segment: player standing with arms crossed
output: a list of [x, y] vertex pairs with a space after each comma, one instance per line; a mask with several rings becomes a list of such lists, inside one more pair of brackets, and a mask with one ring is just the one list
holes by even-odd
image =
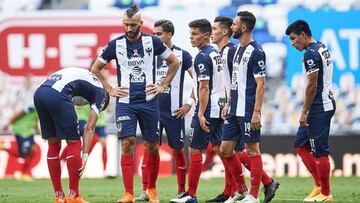
[[311, 31], [307, 22], [302, 20], [297, 20], [287, 27], [286, 33], [289, 37], [293, 46], [300, 51], [306, 50], [302, 61], [303, 65], [303, 70], [306, 75], [306, 87], [304, 101], [299, 121], [299, 127], [296, 135], [294, 147], [301, 158], [304, 164], [313, 177], [315, 182], [315, 186], [313, 190], [304, 200], [309, 202], [320, 201], [334, 201], [330, 191], [330, 164], [328, 156], [330, 152], [328, 141], [331, 119], [335, 112], [336, 107], [332, 91], [332, 87], [333, 67], [330, 54], [328, 50], [324, 44], [313, 39]]
[[[151, 203], [159, 203], [156, 188], [156, 182], [159, 170], [159, 140], [160, 140], [158, 127], [159, 119], [159, 104], [156, 95], [162, 92], [171, 82], [179, 66], [179, 62], [174, 54], [165, 45], [159, 38], [147, 35], [141, 32], [141, 27], [143, 23], [139, 9], [135, 5], [127, 9], [123, 17], [123, 23], [125, 34], [109, 42], [90, 70], [100, 79], [104, 86], [111, 96], [117, 97], [116, 110], [116, 119], [118, 131], [118, 138], [121, 139], [122, 150], [121, 161], [121, 167], [125, 192], [121, 198], [116, 201], [119, 203], [130, 203], [135, 201], [133, 194], [134, 160], [134, 151], [136, 144], [136, 129], [138, 120], [148, 154], [148, 183], [147, 194]], [[104, 76], [101, 72], [105, 65], [115, 58], [117, 67], [118, 86], [113, 87], [106, 81]], [[166, 77], [161, 85], [156, 85], [155, 76], [155, 56], [165, 59], [168, 64], [168, 71]]]

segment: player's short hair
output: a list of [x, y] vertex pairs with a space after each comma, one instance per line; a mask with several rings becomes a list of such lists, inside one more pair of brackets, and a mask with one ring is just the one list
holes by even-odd
[[199, 19], [191, 21], [188, 25], [190, 28], [197, 28], [203, 33], [207, 33], [205, 32], [209, 33], [210, 36], [212, 32], [212, 27], [210, 22], [206, 19]]
[[132, 18], [139, 10], [138, 6], [135, 4], [134, 3], [131, 7], [126, 10], [126, 13], [129, 18]]
[[308, 23], [306, 21], [302, 20], [296, 20], [296, 21], [289, 25], [286, 30], [286, 35], [290, 35], [292, 32], [297, 35], [300, 35], [301, 32], [303, 32], [307, 35], [311, 37], [312, 35], [311, 30]]
[[172, 35], [173, 36], [175, 31], [173, 23], [169, 20], [163, 19], [159, 20], [158, 20], [154, 23], [154, 27], [156, 27], [161, 26], [163, 30], [164, 31], [168, 33], [170, 32]]
[[240, 17], [241, 21], [245, 23], [247, 27], [249, 32], [250, 32], [254, 29], [256, 22], [256, 18], [253, 13], [252, 13], [248, 11], [241, 11], [237, 13], [237, 17], [238, 16]]
[[215, 18], [214, 22], [219, 22], [220, 25], [224, 27], [224, 28], [228, 30], [228, 36], [231, 37], [232, 35], [232, 31], [231, 27], [233, 22], [233, 19], [229, 17], [223, 16], [219, 16]]

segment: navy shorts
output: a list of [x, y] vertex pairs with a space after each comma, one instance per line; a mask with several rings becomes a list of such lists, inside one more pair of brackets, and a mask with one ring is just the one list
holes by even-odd
[[118, 138], [121, 139], [131, 136], [136, 136], [136, 131], [137, 123], [138, 121], [143, 136], [143, 140], [150, 141], [159, 141], [160, 138], [158, 126], [160, 117], [159, 112], [158, 99], [154, 99], [146, 102], [132, 104], [120, 103], [116, 103], [116, 121], [118, 133]]
[[328, 143], [328, 139], [329, 135], [331, 119], [334, 114], [335, 110], [330, 111], [317, 113], [312, 113], [308, 115], [307, 124], [308, 122], [309, 126], [305, 128], [299, 127], [295, 137], [294, 147], [310, 146], [314, 156], [317, 157], [329, 154], [330, 152], [330, 147]]
[[21, 136], [17, 135], [15, 135], [18, 147], [19, 153], [22, 156], [27, 156], [31, 148], [35, 143], [34, 141], [34, 137], [33, 135], [26, 137]]
[[78, 125], [77, 116], [74, 107], [74, 105], [70, 99], [56, 90], [50, 87], [46, 86], [40, 86], [36, 91], [34, 95], [34, 101], [35, 107], [37, 111], [40, 123], [42, 136], [44, 139], [53, 138], [63, 139], [70, 140], [79, 140], [80, 136], [78, 132]]
[[170, 114], [160, 114], [160, 133], [161, 137], [162, 135], [164, 128], [168, 139], [168, 143], [171, 148], [174, 149], [179, 150], [183, 148], [184, 146], [184, 138], [185, 126], [184, 119], [178, 118], [175, 117]]
[[233, 115], [229, 115], [224, 122], [224, 126], [222, 134], [222, 140], [227, 141], [235, 141], [240, 143], [239, 145], [241, 145], [241, 143], [250, 143], [260, 142], [260, 137], [261, 133], [260, 130], [253, 130], [251, 127], [251, 118], [245, 117], [241, 117]]
[[190, 147], [194, 149], [203, 150], [207, 148], [209, 142], [211, 142], [212, 146], [219, 145], [221, 144], [221, 134], [223, 126], [223, 119], [219, 118], [206, 118], [209, 123], [210, 133], [206, 133], [206, 132], [202, 130], [201, 126], [200, 126], [197, 114], [193, 116], [191, 124], [190, 143]]
[[[99, 137], [104, 138], [108, 135], [107, 134], [105, 130], [105, 126], [97, 126], [99, 127], [95, 127], [95, 135], [96, 133]], [[86, 124], [87, 124], [87, 121], [81, 120], [79, 120], [79, 129], [78, 129], [81, 136], [83, 136]]]

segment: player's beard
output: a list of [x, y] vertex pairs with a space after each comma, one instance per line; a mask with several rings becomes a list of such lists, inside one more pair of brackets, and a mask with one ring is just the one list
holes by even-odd
[[134, 31], [130, 31], [126, 32], [126, 34], [127, 38], [131, 39], [135, 39], [133, 38], [137, 37], [138, 33], [139, 35], [140, 29], [140, 25], [137, 30]]
[[240, 38], [243, 34], [244, 32], [240, 30], [236, 31], [238, 32], [233, 32], [232, 37], [236, 39], [240, 39]]

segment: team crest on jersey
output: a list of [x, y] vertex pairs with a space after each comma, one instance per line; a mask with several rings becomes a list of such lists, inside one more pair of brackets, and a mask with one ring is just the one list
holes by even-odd
[[249, 59], [247, 56], [244, 56], [242, 59], [243, 66], [245, 66], [247, 63]]
[[218, 104], [220, 108], [223, 108], [225, 106], [226, 102], [226, 98], [224, 97], [220, 97], [218, 101]]
[[145, 49], [146, 53], [150, 56], [151, 52], [152, 54], [152, 49], [153, 48], [149, 47]]
[[240, 63], [239, 59], [239, 55], [237, 55], [234, 61], [234, 63], [239, 64]]

